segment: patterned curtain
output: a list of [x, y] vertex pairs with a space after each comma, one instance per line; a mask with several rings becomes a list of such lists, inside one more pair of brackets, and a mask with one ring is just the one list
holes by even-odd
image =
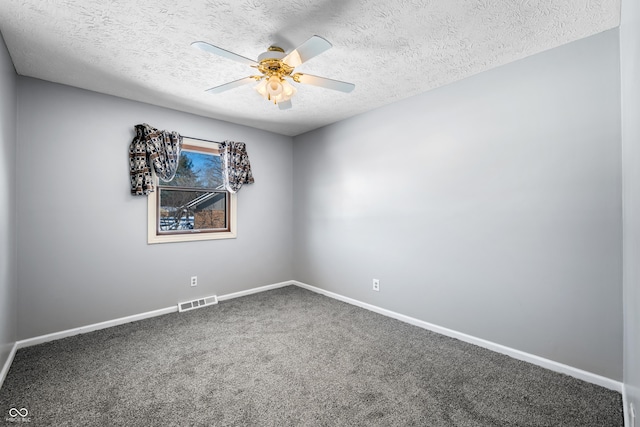
[[225, 141], [219, 144], [222, 159], [224, 182], [225, 188], [232, 193], [236, 193], [243, 184], [250, 184], [254, 182], [245, 143], [229, 141]]
[[146, 124], [135, 125], [136, 134], [130, 145], [129, 152], [131, 193], [135, 195], [147, 195], [154, 190], [151, 169], [152, 165], [158, 177], [165, 181], [171, 181], [175, 175], [177, 169], [183, 137], [176, 132], [161, 131]]

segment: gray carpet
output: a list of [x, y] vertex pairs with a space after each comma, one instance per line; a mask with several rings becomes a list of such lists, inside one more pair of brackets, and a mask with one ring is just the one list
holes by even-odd
[[210, 307], [148, 319], [19, 350], [0, 393], [1, 422], [16, 426], [5, 418], [10, 408], [28, 408], [31, 426], [485, 426], [623, 426], [621, 394], [446, 337], [292, 286], [227, 301]]

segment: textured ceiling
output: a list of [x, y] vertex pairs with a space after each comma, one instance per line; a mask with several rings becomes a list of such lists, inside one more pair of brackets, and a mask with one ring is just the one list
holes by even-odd
[[[25, 75], [259, 128], [287, 135], [295, 135], [437, 87], [503, 64], [618, 26], [620, 18], [620, 0], [276, 0], [199, 0], [195, 1], [155, 0], [2, 0], [0, 7], [0, 28], [18, 73]], [[297, 67], [297, 71], [354, 83], [356, 90], [347, 94], [307, 85], [298, 85], [291, 110], [281, 110], [263, 99], [248, 85], [215, 95], [204, 93], [205, 89], [254, 74], [254, 68], [192, 48], [190, 42], [202, 40], [254, 60], [273, 43], [289, 51], [313, 35], [320, 35], [333, 43], [333, 48]]]

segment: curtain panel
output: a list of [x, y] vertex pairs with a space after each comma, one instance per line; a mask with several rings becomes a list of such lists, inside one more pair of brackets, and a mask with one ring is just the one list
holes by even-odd
[[146, 195], [154, 191], [154, 187], [151, 167], [153, 167], [157, 176], [164, 181], [171, 181], [175, 175], [178, 166], [183, 137], [176, 132], [161, 131], [146, 124], [135, 125], [136, 134], [129, 147], [129, 158], [131, 191], [132, 195]]
[[223, 172], [225, 188], [231, 193], [235, 193], [240, 189], [243, 184], [253, 184], [254, 180], [246, 148], [246, 144], [242, 142], [226, 141], [219, 144], [223, 165], [224, 172]]

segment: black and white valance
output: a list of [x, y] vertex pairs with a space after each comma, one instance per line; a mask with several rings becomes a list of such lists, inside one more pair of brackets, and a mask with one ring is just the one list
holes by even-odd
[[[183, 138], [178, 132], [170, 132], [156, 129], [146, 124], [139, 124], [135, 126], [136, 134], [130, 144], [129, 149], [130, 181], [132, 195], [147, 195], [154, 191], [154, 185], [152, 169], [160, 179], [167, 182], [173, 179], [178, 168], [181, 149], [182, 149]], [[234, 194], [245, 184], [252, 184], [254, 181], [245, 142], [224, 141], [218, 144], [222, 163], [222, 169], [225, 189]]]
[[177, 170], [182, 143], [182, 136], [176, 132], [161, 131], [146, 124], [135, 125], [136, 134], [129, 147], [130, 180], [131, 186], [131, 193], [135, 195], [147, 195], [154, 190], [154, 186], [151, 168], [152, 166], [157, 176], [166, 182], [172, 180]]
[[222, 159], [224, 183], [226, 189], [232, 193], [236, 193], [243, 184], [253, 184], [254, 180], [246, 148], [246, 144], [242, 142], [225, 141], [218, 144]]

